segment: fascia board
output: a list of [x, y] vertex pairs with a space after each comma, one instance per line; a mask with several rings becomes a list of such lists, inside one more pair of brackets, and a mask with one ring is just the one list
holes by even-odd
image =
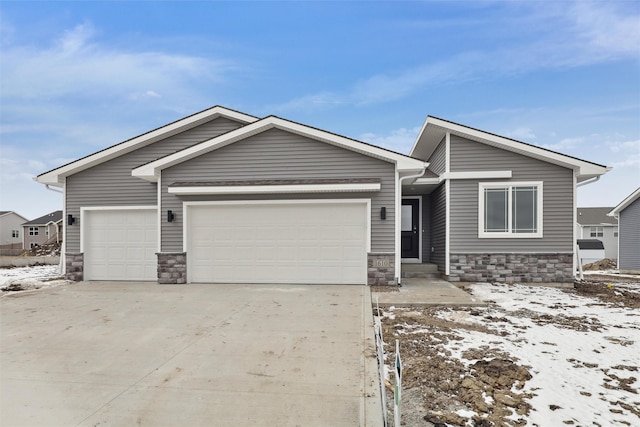
[[396, 164], [397, 169], [401, 171], [421, 171], [425, 166], [425, 162], [360, 142], [276, 117], [271, 116], [220, 136], [208, 140], [137, 168], [132, 171], [132, 175], [155, 183], [160, 172], [162, 170], [249, 137], [273, 128], [276, 128], [357, 152]]
[[200, 122], [209, 121], [219, 117], [224, 117], [248, 123], [252, 123], [258, 120], [257, 118], [246, 114], [224, 108], [225, 107], [216, 106], [187, 117], [144, 134], [113, 146], [53, 170], [40, 175], [35, 178], [38, 183], [61, 186], [64, 177], [71, 175], [145, 146], [162, 139], [166, 138]]
[[610, 211], [607, 215], [610, 216], [615, 216], [619, 215], [620, 211], [624, 210], [627, 207], [640, 197], [640, 187], [637, 189], [630, 195], [626, 198], [618, 205]]
[[410, 154], [412, 156], [416, 155], [421, 157], [414, 152], [422, 145], [425, 144], [432, 145], [427, 149], [427, 153], [432, 153], [435, 148], [440, 141], [435, 139], [429, 140], [430, 133], [436, 135], [443, 133], [445, 129], [454, 134], [484, 143], [488, 145], [493, 146], [572, 169], [577, 170], [578, 175], [598, 176], [607, 172], [610, 168], [537, 147], [507, 138], [429, 116], [426, 121]]

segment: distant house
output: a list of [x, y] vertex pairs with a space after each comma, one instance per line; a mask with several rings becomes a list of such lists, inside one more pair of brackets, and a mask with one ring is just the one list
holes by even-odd
[[619, 223], [619, 256], [618, 267], [621, 272], [629, 271], [636, 272], [640, 272], [640, 187], [626, 198], [617, 206], [610, 211], [609, 215], [617, 218]]
[[587, 208], [577, 208], [577, 221], [579, 229], [578, 239], [594, 239], [599, 240], [603, 243], [604, 249], [604, 258], [618, 259], [618, 222], [617, 218], [607, 215], [614, 207], [587, 207]]
[[5, 255], [15, 255], [10, 251], [20, 251], [22, 248], [22, 224], [29, 220], [13, 211], [0, 211], [0, 249], [3, 255], [5, 251], [8, 251]]
[[58, 210], [28, 222], [22, 223], [23, 235], [23, 248], [28, 249], [45, 244], [62, 241], [62, 218], [63, 214], [62, 210]]

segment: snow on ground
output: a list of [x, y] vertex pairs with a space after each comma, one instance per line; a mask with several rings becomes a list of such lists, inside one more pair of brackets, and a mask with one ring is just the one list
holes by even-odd
[[0, 269], [0, 290], [7, 294], [6, 289], [29, 290], [38, 289], [47, 286], [53, 286], [68, 282], [62, 279], [58, 265], [47, 265], [45, 266], [33, 266], [27, 267], [5, 268]]
[[[439, 315], [446, 320], [482, 324], [488, 328], [508, 332], [503, 338], [497, 340], [495, 335], [472, 330], [456, 330], [463, 339], [459, 341], [450, 341], [444, 345], [468, 366], [475, 362], [462, 359], [464, 350], [486, 346], [499, 349], [518, 359], [520, 364], [529, 367], [532, 378], [521, 391], [535, 396], [529, 401], [534, 410], [526, 417], [528, 425], [546, 426], [557, 425], [640, 425], [640, 394], [640, 312], [636, 309], [612, 306], [594, 299], [565, 292], [560, 289], [516, 285], [476, 284], [470, 287], [471, 292], [482, 300], [496, 302], [485, 309], [482, 316], [473, 316], [468, 311], [446, 310]], [[638, 286], [629, 286], [639, 290]], [[489, 315], [493, 320], [487, 321]]]

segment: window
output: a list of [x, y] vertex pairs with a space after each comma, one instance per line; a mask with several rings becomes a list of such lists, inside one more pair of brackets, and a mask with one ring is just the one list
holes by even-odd
[[614, 237], [618, 237], [618, 227], [614, 227], [613, 232]]
[[590, 230], [590, 237], [603, 237], [604, 232], [604, 228], [602, 227], [591, 227]]
[[29, 227], [29, 234], [30, 236], [34, 236], [39, 234], [39, 228], [37, 227]]
[[515, 182], [511, 183], [479, 183], [479, 238], [542, 238], [542, 182]]
[[12, 238], [19, 238], [19, 230], [12, 230]]

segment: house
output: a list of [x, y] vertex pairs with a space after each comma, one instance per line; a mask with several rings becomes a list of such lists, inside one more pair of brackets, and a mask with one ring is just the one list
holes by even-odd
[[29, 220], [13, 211], [0, 211], [0, 250], [2, 255], [14, 255], [18, 253], [22, 250], [22, 239], [21, 224]]
[[402, 280], [402, 268], [411, 264], [432, 265], [451, 280], [564, 281], [572, 280], [576, 234], [575, 186], [606, 173], [606, 167], [429, 116], [409, 156], [274, 116], [256, 118], [218, 105], [37, 176], [38, 182], [64, 189], [66, 275], [72, 280], [151, 280], [166, 283], [222, 282], [226, 283], [395, 284]]
[[63, 211], [58, 210], [22, 224], [23, 234], [23, 249], [29, 249], [46, 244], [62, 241], [62, 221]]
[[614, 217], [608, 216], [608, 213], [614, 208], [610, 207], [584, 207], [577, 209], [577, 219], [579, 230], [578, 239], [596, 239], [602, 241], [604, 248], [604, 256], [601, 258], [618, 259], [618, 220]]
[[618, 269], [622, 272], [628, 272], [640, 274], [640, 187], [626, 198], [617, 206], [611, 210], [610, 215], [618, 219], [619, 228]]
[[581, 266], [595, 262], [601, 260], [605, 258], [605, 247], [602, 241], [597, 239], [577, 239], [577, 245], [579, 249], [579, 262]]

